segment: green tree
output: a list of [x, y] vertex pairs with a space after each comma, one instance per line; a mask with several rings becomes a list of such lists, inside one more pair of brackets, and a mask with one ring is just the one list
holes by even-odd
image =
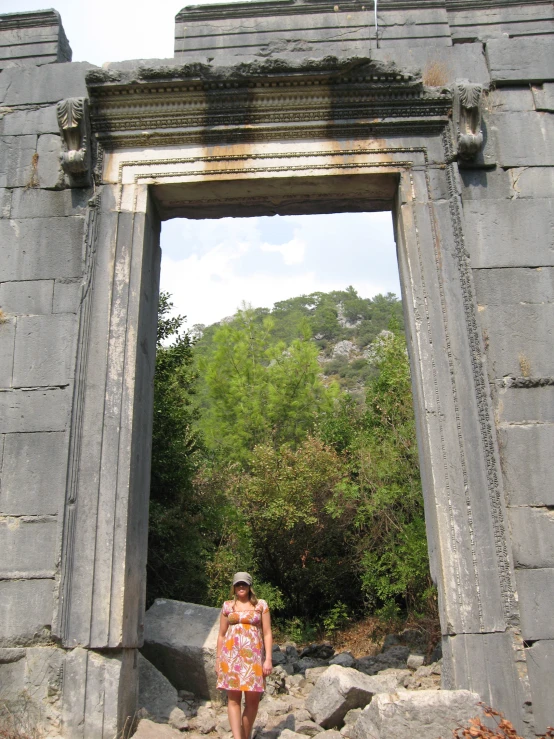
[[350, 477], [336, 487], [334, 500], [329, 503], [329, 509], [335, 516], [343, 516], [346, 510], [355, 511], [351, 522], [358, 533], [355, 546], [361, 584], [370, 610], [381, 609], [387, 616], [400, 610], [424, 611], [432, 606], [434, 594], [430, 579], [412, 397], [409, 365], [404, 337], [394, 322], [390, 325], [396, 331], [382, 332], [371, 346], [371, 360], [378, 372], [367, 387], [365, 408], [360, 408], [345, 399], [331, 416], [317, 425], [321, 438], [349, 454]]
[[195, 494], [193, 483], [201, 457], [202, 443], [194, 425], [198, 415], [194, 405], [194, 397], [197, 378], [193, 362], [193, 344], [189, 334], [183, 331], [184, 316], [170, 316], [173, 306], [167, 293], [161, 293], [159, 302], [156, 365], [154, 379], [153, 437], [149, 521], [149, 543], [147, 573], [147, 599], [149, 603], [156, 597], [167, 597], [196, 602], [205, 600], [207, 589], [206, 564], [214, 548], [214, 532], [218, 527], [218, 506], [210, 499], [202, 499]]
[[351, 554], [353, 550], [346, 518], [332, 517], [327, 511], [328, 501], [332, 499], [336, 487], [349, 470], [337, 452], [313, 436], [308, 436], [294, 449], [287, 445], [276, 448], [270, 444], [258, 445], [252, 453], [249, 470], [242, 475], [235, 492], [236, 505], [240, 508], [251, 531], [253, 554], [257, 570], [263, 580], [276, 586], [284, 596], [285, 615], [290, 617], [299, 616], [306, 620], [320, 619], [323, 615], [322, 603], [330, 605], [342, 600], [351, 605], [360, 605], [360, 587]]
[[211, 352], [204, 356], [200, 366], [204, 376], [206, 409], [200, 425], [210, 448], [220, 453], [228, 460], [246, 463], [252, 450], [257, 444], [272, 443], [277, 447], [284, 443], [298, 444], [311, 428], [318, 413], [331, 408], [338, 390], [333, 386], [326, 388], [321, 381], [317, 348], [310, 338], [308, 324], [302, 326], [302, 333], [287, 346], [273, 337], [274, 320], [267, 315], [261, 321], [254, 310], [247, 308], [239, 311], [232, 321], [221, 326], [214, 334]]

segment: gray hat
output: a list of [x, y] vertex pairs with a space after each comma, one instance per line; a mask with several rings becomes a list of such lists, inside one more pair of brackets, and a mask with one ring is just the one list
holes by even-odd
[[238, 583], [243, 582], [251, 586], [252, 584], [252, 578], [250, 574], [246, 572], [236, 572], [233, 578], [233, 586]]

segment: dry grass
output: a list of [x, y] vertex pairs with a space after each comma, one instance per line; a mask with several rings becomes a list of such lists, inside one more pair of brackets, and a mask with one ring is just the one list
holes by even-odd
[[424, 85], [434, 87], [441, 87], [446, 85], [449, 79], [448, 68], [443, 62], [433, 61], [426, 66], [423, 72], [422, 80]]
[[[493, 729], [485, 726], [479, 718], [475, 718], [471, 719], [468, 727], [461, 727], [453, 731], [453, 735], [454, 739], [523, 739], [517, 732], [512, 723], [503, 717], [501, 713], [481, 703], [485, 716], [493, 720], [496, 724]], [[541, 739], [554, 739], [554, 729], [550, 726]]]
[[24, 693], [16, 699], [0, 701], [0, 739], [41, 739], [43, 735], [42, 731], [37, 728], [40, 724], [40, 712], [37, 706], [26, 693]]
[[38, 168], [39, 155], [36, 151], [32, 156], [31, 163], [31, 174], [28, 182], [26, 186], [27, 189], [39, 187]]
[[8, 318], [5, 312], [0, 308], [0, 324], [6, 323], [8, 320]]
[[518, 357], [521, 373], [523, 377], [531, 377], [531, 365], [529, 360], [524, 353], [519, 353]]

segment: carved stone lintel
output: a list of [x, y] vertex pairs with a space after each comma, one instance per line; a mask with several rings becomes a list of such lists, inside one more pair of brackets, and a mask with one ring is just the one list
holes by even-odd
[[458, 132], [457, 145], [458, 155], [460, 159], [467, 161], [473, 160], [483, 146], [483, 133], [481, 127], [481, 106], [483, 86], [465, 81], [456, 82], [454, 93], [454, 97], [456, 105], [455, 118]]
[[69, 179], [71, 186], [87, 186], [90, 182], [90, 164], [89, 127], [88, 102], [86, 98], [69, 98], [58, 102], [57, 111], [58, 122], [64, 141], [67, 150], [61, 153], [61, 166]]

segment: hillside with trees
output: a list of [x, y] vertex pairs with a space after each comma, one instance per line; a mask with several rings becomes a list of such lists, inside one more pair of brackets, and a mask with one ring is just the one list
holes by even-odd
[[162, 596], [217, 606], [227, 596], [231, 573], [246, 569], [254, 574], [258, 593], [269, 601], [284, 629], [334, 629], [341, 623], [368, 615], [425, 614], [435, 610], [435, 597], [429, 574], [408, 359], [403, 331], [401, 302], [392, 294], [363, 299], [352, 289], [301, 296], [277, 303], [271, 310], [246, 307], [215, 325], [183, 332], [183, 317], [170, 318], [169, 295], [161, 297], [156, 368], [148, 585], [149, 600]]

